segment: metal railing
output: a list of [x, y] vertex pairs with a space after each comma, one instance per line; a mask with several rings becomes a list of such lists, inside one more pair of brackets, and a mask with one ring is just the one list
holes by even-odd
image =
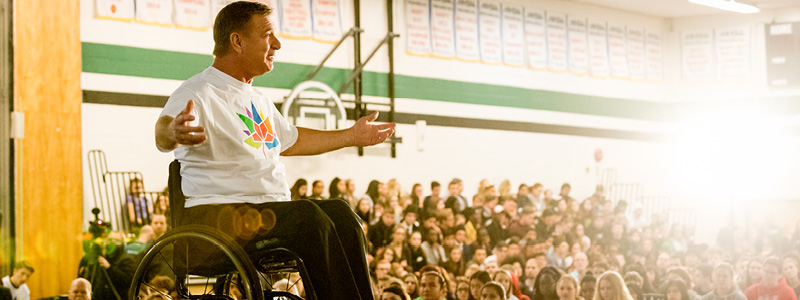
[[[111, 225], [113, 230], [129, 232], [133, 226], [130, 216], [129, 201], [143, 199], [143, 209], [147, 212], [142, 219], [142, 224], [149, 224], [153, 209], [153, 204], [161, 193], [157, 192], [146, 192], [142, 173], [137, 171], [109, 171], [105, 153], [100, 150], [91, 150], [88, 154], [88, 161], [94, 206], [100, 209], [99, 217]], [[131, 183], [141, 184], [136, 193], [131, 191]]]

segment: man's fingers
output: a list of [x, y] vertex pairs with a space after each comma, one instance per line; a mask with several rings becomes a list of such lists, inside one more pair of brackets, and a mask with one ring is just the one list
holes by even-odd
[[183, 113], [190, 114], [194, 106], [193, 100], [189, 99], [185, 108], [182, 112]]
[[393, 122], [391, 123], [380, 124], [376, 125], [378, 130], [381, 131], [383, 131], [387, 129], [394, 129], [396, 125], [397, 124]]
[[188, 126], [182, 125], [175, 128], [181, 133], [185, 133], [200, 132], [204, 132], [204, 128], [200, 126]]
[[194, 121], [196, 119], [195, 116], [192, 115], [187, 113], [181, 112], [180, 114], [176, 116], [175, 121], [176, 125], [177, 124], [185, 125], [188, 122]]
[[379, 114], [379, 112], [378, 111], [374, 111], [373, 113], [369, 115], [364, 117], [365, 118], [367, 122], [372, 122], [376, 120]]
[[177, 141], [179, 144], [188, 145], [192, 145], [201, 143], [201, 142], [205, 141], [206, 137], [205, 135], [195, 134], [182, 134], [177, 137]]

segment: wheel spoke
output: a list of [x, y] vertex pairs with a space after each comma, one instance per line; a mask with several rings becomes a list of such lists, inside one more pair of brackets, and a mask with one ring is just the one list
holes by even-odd
[[155, 291], [163, 296], [164, 296], [170, 299], [174, 299], [171, 296], [164, 293], [159, 290], [148, 283], [141, 281], [141, 283], [145, 285], [154, 291]]
[[303, 278], [299, 276], [298, 275], [298, 279], [293, 283], [292, 284], [287, 290], [288, 291], [290, 291], [292, 287], [298, 286], [297, 285], [297, 283]]

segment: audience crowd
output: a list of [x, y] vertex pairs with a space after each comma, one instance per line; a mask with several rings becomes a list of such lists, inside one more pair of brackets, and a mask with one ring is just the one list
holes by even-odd
[[[362, 222], [368, 241], [368, 259], [376, 299], [468, 300], [487, 299], [546, 300], [796, 300], [800, 289], [800, 231], [796, 230], [791, 237], [783, 236], [775, 224], [743, 229], [733, 224], [722, 224], [714, 246], [694, 242], [694, 227], [669, 224], [667, 214], [646, 215], [640, 202], [609, 201], [600, 185], [594, 194], [581, 200], [574, 198], [569, 184], [563, 184], [557, 195], [540, 184], [520, 184], [514, 192], [507, 179], [497, 187], [482, 180], [475, 194], [467, 198], [461, 179], [454, 179], [444, 185], [434, 181], [430, 183], [430, 195], [424, 195], [422, 184], [416, 183], [406, 192], [396, 180], [370, 182], [364, 195], [357, 193], [354, 181], [335, 178], [326, 193], [324, 182], [299, 179], [290, 190], [292, 199], [340, 199], [348, 202]], [[127, 291], [133, 266], [151, 244], [166, 232], [170, 214], [165, 194], [154, 203], [155, 210], [145, 218], [149, 223], [137, 228], [138, 236], [118, 237], [118, 252], [106, 253], [98, 258], [99, 266], [112, 275], [109, 282], [90, 282], [94, 294], [104, 294], [103, 298], [114, 298], [107, 287], [112, 286], [122, 295]], [[142, 299], [160, 299], [175, 295], [175, 284], [169, 276], [153, 276], [149, 282], [151, 291], [142, 294]], [[80, 281], [79, 288], [90, 286]]]

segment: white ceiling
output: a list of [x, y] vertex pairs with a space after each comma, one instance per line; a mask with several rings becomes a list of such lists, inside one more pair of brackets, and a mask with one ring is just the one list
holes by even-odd
[[[571, 0], [574, 2], [583, 3], [587, 3], [599, 6], [612, 8], [647, 15], [668, 18], [677, 18], [704, 15], [737, 14], [717, 9], [691, 3], [686, 0]], [[792, 7], [800, 7], [800, 0], [741, 0], [737, 2], [753, 5], [763, 10], [778, 9]]]

